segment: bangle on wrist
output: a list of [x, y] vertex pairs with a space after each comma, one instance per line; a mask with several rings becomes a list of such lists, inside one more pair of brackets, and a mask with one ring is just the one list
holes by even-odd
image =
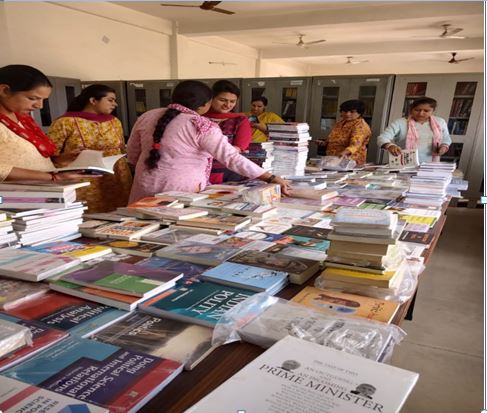
[[272, 183], [272, 181], [277, 177], [273, 174], [271, 174], [271, 176], [267, 179], [267, 183]]

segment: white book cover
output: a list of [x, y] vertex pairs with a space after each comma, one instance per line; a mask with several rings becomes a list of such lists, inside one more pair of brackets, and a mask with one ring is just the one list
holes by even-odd
[[400, 167], [398, 168], [405, 167], [415, 167], [419, 165], [418, 150], [416, 149], [402, 149], [400, 154], [396, 156], [390, 153], [388, 154], [389, 160], [389, 167], [393, 168]]
[[22, 412], [39, 413], [110, 413], [107, 409], [85, 402], [81, 401], [22, 382], [8, 377], [0, 376], [0, 412], [5, 413], [18, 413]]
[[103, 151], [89, 150], [83, 150], [72, 163], [65, 167], [53, 169], [58, 172], [78, 170], [87, 172], [92, 171], [96, 173], [107, 173], [114, 174], [114, 165], [119, 159], [125, 156], [125, 154], [116, 155], [104, 157], [103, 155]]
[[277, 343], [188, 410], [187, 413], [267, 412], [272, 413], [284, 412], [291, 413], [346, 413], [375, 412], [390, 413], [399, 412], [420, 376], [416, 373], [361, 358], [288, 336]]

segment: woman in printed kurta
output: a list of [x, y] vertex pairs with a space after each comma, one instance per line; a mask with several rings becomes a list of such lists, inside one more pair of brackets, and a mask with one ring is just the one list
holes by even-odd
[[365, 105], [360, 100], [349, 100], [340, 105], [341, 120], [338, 121], [326, 139], [318, 142], [318, 144], [326, 145], [326, 155], [331, 156], [337, 156], [350, 158], [360, 165], [366, 163], [367, 145], [371, 136], [371, 129], [362, 116], [365, 110]]
[[253, 130], [252, 135], [252, 143], [260, 143], [268, 141], [268, 137], [267, 124], [272, 123], [284, 123], [284, 120], [280, 116], [273, 112], [268, 112], [266, 108], [268, 104], [268, 99], [262, 95], [260, 97], [253, 99], [251, 103], [251, 111], [244, 114], [249, 118]]
[[279, 184], [283, 193], [288, 195], [288, 187], [286, 181], [267, 172], [241, 155], [237, 149], [230, 144], [216, 124], [201, 115], [208, 111], [212, 95], [211, 89], [201, 81], [183, 81], [176, 86], [172, 96], [172, 103], [166, 108], [151, 110], [140, 116], [133, 128], [127, 145], [128, 161], [135, 166], [134, 184], [130, 196], [130, 203], [147, 196], [152, 196], [159, 192], [169, 191], [198, 192], [205, 189], [208, 183], [213, 159], [218, 160], [227, 168], [249, 178], [262, 180]]
[[[49, 129], [48, 133], [51, 139], [56, 145], [58, 154], [72, 153], [76, 154], [85, 149], [103, 151], [104, 156], [109, 156], [125, 153], [125, 145], [122, 126], [120, 121], [110, 114], [116, 107], [116, 98], [114, 90], [104, 85], [91, 85], [83, 90], [81, 94], [71, 103], [66, 113], [55, 121]], [[89, 180], [91, 185], [77, 191], [77, 199], [86, 201], [89, 212], [108, 212], [127, 204], [132, 182], [132, 177], [126, 159], [122, 158], [114, 166], [114, 175], [107, 175]]]
[[[252, 138], [252, 132], [250, 123], [244, 114], [231, 112], [236, 107], [240, 93], [240, 89], [233, 83], [227, 80], [220, 80], [215, 83], [212, 88], [213, 96], [210, 110], [204, 116], [210, 118], [213, 122], [217, 123], [230, 144], [240, 152], [247, 150]], [[226, 168], [220, 163], [214, 160], [210, 177], [210, 181], [213, 185], [228, 181], [238, 181], [243, 179], [243, 177]]]

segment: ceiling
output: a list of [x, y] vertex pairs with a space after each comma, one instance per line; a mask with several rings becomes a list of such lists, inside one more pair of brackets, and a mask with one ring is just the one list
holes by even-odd
[[[234, 16], [203, 10], [197, 7], [163, 7], [157, 2], [114, 2], [121, 6], [178, 23], [179, 34], [189, 37], [211, 40], [215, 36], [256, 49], [264, 59], [274, 59], [280, 63], [291, 62], [315, 66], [345, 63], [347, 56], [353, 56], [355, 61], [364, 60], [377, 64], [394, 59], [406, 62], [447, 62], [451, 57], [451, 52], [458, 52], [457, 59], [471, 57], [475, 58], [460, 64], [471, 71], [483, 71], [483, 1], [459, 2], [406, 2], [400, 1], [378, 2], [245, 2], [223, 1], [217, 7], [235, 12]], [[467, 37], [463, 39], [439, 38], [443, 30], [442, 24], [451, 24], [451, 28], [463, 28], [455, 35]], [[301, 33], [305, 42], [325, 39], [326, 42], [304, 48], [295, 46]], [[181, 2], [163, 1], [167, 3], [183, 5], [200, 5], [202, 2]], [[291, 43], [286, 45], [276, 43]]]

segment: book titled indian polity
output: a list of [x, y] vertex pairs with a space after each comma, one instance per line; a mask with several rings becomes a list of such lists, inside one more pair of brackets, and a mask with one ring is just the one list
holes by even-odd
[[348, 354], [289, 336], [281, 340], [188, 410], [187, 413], [269, 412], [277, 412], [300, 413], [305, 412], [338, 413], [380, 412], [394, 413], [399, 412], [420, 376], [416, 373]]
[[208, 282], [188, 285], [178, 286], [140, 304], [139, 309], [143, 312], [155, 315], [198, 324], [210, 327], [214, 327], [224, 313], [240, 303], [255, 293], [253, 291], [220, 285]]

